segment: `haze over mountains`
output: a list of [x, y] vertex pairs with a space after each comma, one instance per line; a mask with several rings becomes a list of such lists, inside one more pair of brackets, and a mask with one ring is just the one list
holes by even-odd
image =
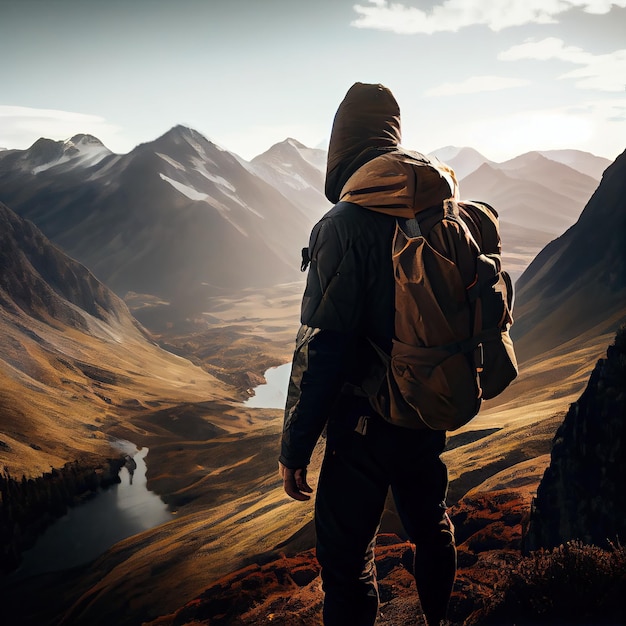
[[576, 224], [540, 252], [517, 283], [516, 322], [512, 329], [513, 336], [518, 339], [517, 348], [523, 357], [534, 356], [575, 339], [581, 342], [589, 336], [597, 336], [616, 326], [623, 319], [626, 306], [626, 151], [605, 171], [600, 185], [586, 205]]
[[0, 152], [0, 196], [13, 210], [36, 223], [48, 237], [91, 269], [96, 276], [122, 296], [128, 291], [160, 295], [167, 298], [198, 297], [198, 293], [214, 293], [220, 289], [277, 284], [299, 277], [300, 246], [292, 243], [306, 241], [313, 218], [307, 218], [285, 196], [241, 164], [237, 158], [190, 129], [176, 127], [155, 141], [138, 147], [126, 156], [111, 155], [95, 138], [77, 136], [65, 143], [39, 140], [29, 150]]
[[14, 476], [39, 474], [84, 455], [105, 455], [109, 453], [108, 435], [120, 422], [127, 428], [133, 415], [146, 409], [176, 404], [183, 400], [232, 397], [221, 382], [188, 361], [159, 348], [132, 316], [123, 301], [95, 278], [87, 269], [52, 245], [33, 223], [23, 220], [0, 202], [0, 446], [3, 462]]
[[[300, 249], [307, 244], [310, 228], [330, 206], [322, 193], [326, 151], [307, 147], [289, 138], [248, 162], [215, 145], [195, 131], [178, 125], [153, 142], [142, 144], [126, 155], [114, 155], [96, 138], [80, 134], [65, 142], [40, 139], [28, 149], [0, 151], [0, 199], [18, 214], [34, 222], [56, 244], [87, 267], [122, 298], [128, 292], [155, 295], [177, 303], [182, 309], [193, 310], [204, 297], [230, 289], [266, 286], [300, 279]], [[580, 152], [530, 153], [497, 165], [471, 149], [446, 148], [435, 153], [457, 170], [463, 197], [484, 200], [500, 212], [505, 266], [516, 279], [537, 252], [574, 222], [597, 185], [599, 168], [606, 160]]]
[[489, 161], [471, 148], [457, 148], [449, 147], [434, 152], [436, 156], [453, 167], [459, 179], [462, 198], [486, 201], [496, 209], [500, 218], [500, 227], [503, 244], [503, 263], [514, 279], [518, 278], [535, 255], [550, 241], [562, 233], [577, 220], [586, 202], [595, 190], [603, 172], [610, 163], [608, 159], [573, 150], [531, 152], [499, 164]]

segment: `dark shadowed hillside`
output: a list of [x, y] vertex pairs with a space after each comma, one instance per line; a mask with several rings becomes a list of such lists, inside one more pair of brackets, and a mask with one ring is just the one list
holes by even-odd
[[606, 358], [599, 360], [582, 395], [570, 408], [554, 439], [550, 465], [546, 471], [539, 486], [525, 539], [526, 549], [553, 548], [573, 539], [603, 547], [617, 542], [626, 536], [626, 457], [623, 452], [626, 442], [626, 326], [617, 335], [613, 345], [609, 347]]
[[0, 202], [0, 306], [6, 311], [18, 315], [25, 315], [52, 325], [73, 327], [87, 332], [95, 324], [89, 322], [92, 317], [104, 322], [113, 321], [125, 326], [129, 331], [141, 329], [132, 317], [123, 301], [98, 281], [84, 266], [72, 260], [48, 241], [34, 224], [20, 218]]
[[545, 247], [518, 280], [515, 319], [512, 334], [522, 361], [592, 331], [597, 335], [615, 330], [626, 314], [626, 153], [624, 153], [605, 171], [600, 185], [587, 204], [578, 221], [560, 237]]

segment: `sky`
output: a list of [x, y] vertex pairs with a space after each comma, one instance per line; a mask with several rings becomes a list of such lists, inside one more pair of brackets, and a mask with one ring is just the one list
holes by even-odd
[[248, 160], [290, 136], [310, 147], [326, 147], [336, 108], [353, 82], [381, 83], [391, 89], [400, 104], [404, 147], [426, 153], [447, 146], [470, 146], [496, 162], [533, 150], [578, 149], [614, 160], [626, 147], [626, 0], [263, 0], [0, 0], [0, 147], [26, 149], [41, 136], [62, 141], [80, 132], [95, 135], [112, 151], [125, 154], [139, 144], [152, 141], [179, 123], [194, 129], [222, 147]]

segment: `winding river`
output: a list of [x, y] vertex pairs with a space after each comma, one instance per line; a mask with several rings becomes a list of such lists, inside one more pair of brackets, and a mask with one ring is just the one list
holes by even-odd
[[138, 449], [128, 441], [116, 440], [113, 446], [131, 459], [120, 473], [121, 483], [99, 491], [97, 495], [83, 504], [70, 508], [67, 514], [53, 523], [38, 539], [34, 546], [23, 553], [21, 566], [8, 578], [12, 581], [17, 581], [40, 574], [64, 570], [87, 563], [96, 558], [119, 541], [172, 519], [172, 513], [168, 511], [166, 504], [155, 494], [147, 489], [145, 460], [149, 448]]

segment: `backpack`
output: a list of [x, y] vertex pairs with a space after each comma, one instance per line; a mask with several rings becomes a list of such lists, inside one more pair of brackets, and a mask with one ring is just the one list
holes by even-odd
[[500, 268], [500, 241], [497, 213], [488, 204], [476, 202], [458, 202], [451, 199], [438, 206], [420, 213], [403, 224], [397, 219], [393, 241], [392, 258], [395, 281], [395, 335], [389, 355], [371, 341], [385, 366], [383, 376], [370, 396], [372, 407], [394, 424], [413, 428], [426, 426], [436, 430], [456, 430], [477, 415], [483, 399], [493, 398], [503, 391], [517, 375], [517, 364], [509, 329], [512, 323], [513, 287], [509, 275]]

